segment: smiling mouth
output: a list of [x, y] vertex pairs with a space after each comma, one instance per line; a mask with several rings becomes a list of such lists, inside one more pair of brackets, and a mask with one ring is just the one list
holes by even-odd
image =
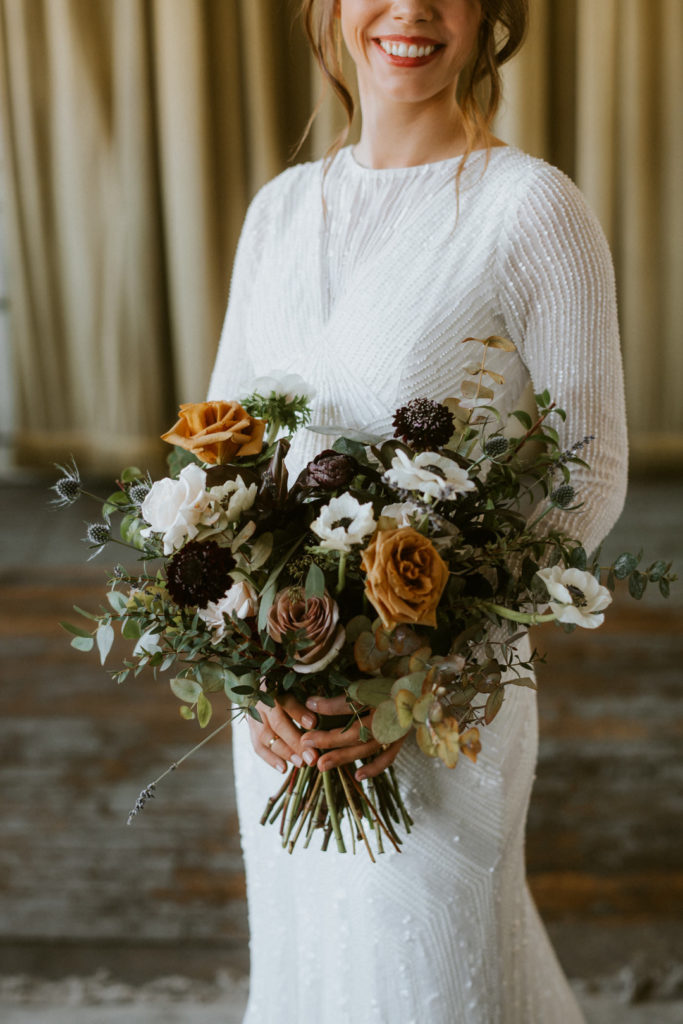
[[438, 44], [424, 40], [409, 41], [404, 39], [386, 38], [377, 38], [372, 41], [386, 58], [393, 64], [407, 67], [418, 66], [429, 62], [443, 48], [443, 44]]

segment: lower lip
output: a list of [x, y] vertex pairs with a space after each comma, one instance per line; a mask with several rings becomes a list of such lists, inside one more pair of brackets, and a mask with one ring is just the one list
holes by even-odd
[[441, 47], [437, 47], [432, 53], [419, 57], [408, 57], [398, 56], [387, 53], [377, 41], [373, 39], [373, 43], [385, 59], [391, 64], [398, 67], [412, 68], [421, 66], [429, 63], [439, 54]]

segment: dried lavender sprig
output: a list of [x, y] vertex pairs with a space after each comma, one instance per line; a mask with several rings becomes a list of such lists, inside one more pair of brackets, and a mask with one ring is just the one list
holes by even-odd
[[189, 757], [227, 727], [229, 720], [226, 720], [201, 741], [183, 755], [177, 762], [173, 762], [161, 775], [142, 790], [138, 797], [135, 805], [128, 815], [127, 824], [130, 825], [133, 818], [143, 810], [148, 800], [154, 797], [154, 791], [159, 783], [169, 774], [176, 769]]

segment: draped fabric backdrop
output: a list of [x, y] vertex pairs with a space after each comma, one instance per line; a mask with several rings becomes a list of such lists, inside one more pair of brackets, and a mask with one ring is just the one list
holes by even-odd
[[[159, 451], [158, 434], [168, 423], [178, 402], [203, 398], [226, 303], [231, 263], [247, 201], [259, 186], [285, 166], [318, 94], [317, 77], [289, 0], [0, 0], [0, 114], [3, 135], [6, 244], [17, 389], [17, 457], [21, 462], [45, 465], [72, 452], [81, 463], [109, 472], [127, 461], [153, 462]], [[683, 315], [683, 193], [680, 187], [683, 129], [677, 103], [683, 92], [683, 2], [677, 0], [532, 0], [532, 30], [526, 47], [506, 71], [506, 101], [497, 123], [498, 135], [560, 166], [576, 180], [596, 210], [612, 245], [617, 269], [634, 461], [639, 465], [683, 465], [683, 347], [678, 341]], [[320, 156], [342, 119], [329, 98], [299, 159]]]

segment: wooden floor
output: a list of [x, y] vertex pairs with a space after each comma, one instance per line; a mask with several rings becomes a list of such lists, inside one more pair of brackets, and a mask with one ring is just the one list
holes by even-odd
[[[71, 616], [72, 604], [95, 608], [101, 601], [105, 562], [83, 563], [87, 551], [79, 540], [90, 509], [50, 510], [44, 486], [19, 482], [0, 489], [0, 787], [0, 973], [27, 970], [47, 974], [94, 970], [103, 964], [135, 982], [174, 969], [205, 977], [227, 962], [242, 969], [247, 963], [244, 883], [232, 786], [229, 742], [221, 737], [172, 775], [131, 828], [124, 823], [139, 789], [196, 742], [195, 726], [181, 721], [166, 682], [141, 678], [118, 689], [93, 656], [76, 653], [56, 623]], [[641, 604], [619, 599], [601, 629], [570, 636], [551, 626], [534, 637], [549, 662], [540, 669], [541, 752], [529, 820], [527, 849], [530, 885], [569, 975], [585, 978], [635, 964], [642, 987], [656, 990], [667, 970], [683, 960], [683, 866], [680, 855], [683, 790], [681, 687], [683, 680], [683, 596], [667, 604], [657, 595]], [[682, 484], [634, 485], [626, 513], [609, 542], [608, 552], [644, 545], [653, 557], [676, 554], [683, 567]]]

